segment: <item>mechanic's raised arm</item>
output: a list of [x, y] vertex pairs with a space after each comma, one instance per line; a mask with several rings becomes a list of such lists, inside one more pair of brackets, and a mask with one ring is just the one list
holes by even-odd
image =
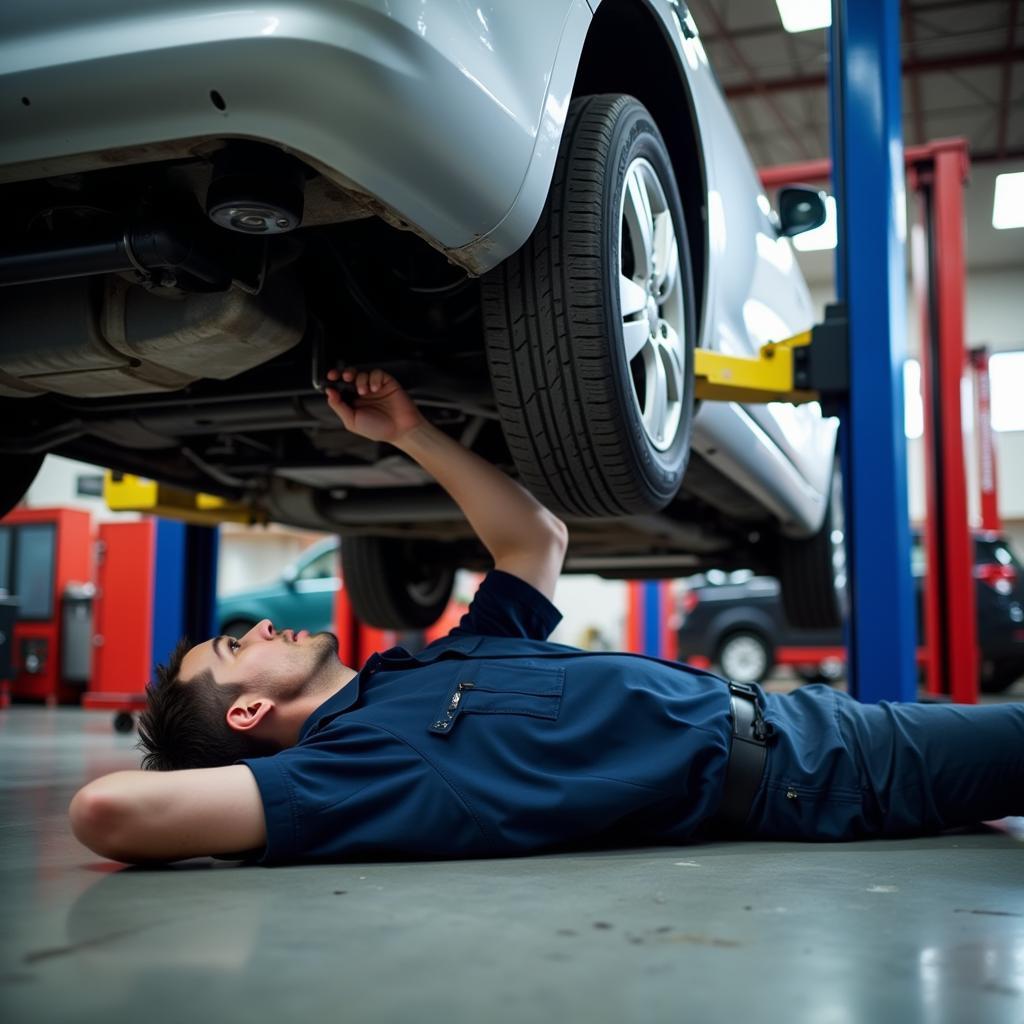
[[390, 443], [411, 457], [438, 481], [460, 507], [472, 527], [494, 559], [495, 567], [520, 577], [551, 600], [564, 559], [569, 534], [564, 523], [537, 501], [528, 491], [476, 454], [468, 450], [428, 422], [393, 376], [379, 369], [366, 372], [350, 369], [329, 371], [328, 379], [352, 384], [357, 392], [353, 405], [346, 403], [334, 388], [327, 388], [328, 403], [348, 430], [370, 439]]

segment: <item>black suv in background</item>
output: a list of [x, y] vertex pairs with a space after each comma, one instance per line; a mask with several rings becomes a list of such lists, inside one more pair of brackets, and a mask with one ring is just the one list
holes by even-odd
[[[738, 682], [759, 682], [769, 675], [776, 664], [776, 652], [781, 648], [822, 648], [822, 658], [793, 666], [804, 681], [834, 680], [840, 676], [844, 666], [827, 649], [843, 646], [842, 630], [796, 630], [785, 619], [777, 579], [740, 572], [727, 573], [711, 572], [690, 578], [682, 601], [679, 652], [679, 659], [708, 658], [721, 674]], [[981, 691], [989, 693], [1003, 691], [1024, 674], [1024, 568], [1002, 535], [976, 532], [974, 539]], [[915, 584], [919, 643], [922, 636], [923, 579], [925, 571], [925, 555], [919, 535], [913, 535], [912, 568]]]

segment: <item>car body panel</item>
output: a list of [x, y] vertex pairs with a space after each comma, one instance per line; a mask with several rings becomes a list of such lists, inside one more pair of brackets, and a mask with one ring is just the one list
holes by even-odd
[[[767, 342], [783, 340], [813, 327], [815, 313], [806, 284], [797, 265], [789, 239], [779, 236], [769, 202], [700, 41], [699, 28], [689, 19], [696, 36], [688, 40], [680, 30], [679, 43], [686, 58], [685, 69], [699, 124], [715, 126], [701, 135], [708, 174], [707, 219], [709, 249], [707, 311], [701, 345], [728, 354], [751, 357]], [[788, 528], [796, 535], [813, 533], [821, 523], [827, 498], [837, 424], [822, 419], [819, 407], [773, 403], [746, 407], [746, 413], [775, 443], [819, 497], [810, 503], [795, 499]], [[725, 429], [730, 433], [745, 427], [744, 417], [710, 413], [707, 405], [694, 426], [713, 437]], [[678, 21], [680, 4], [663, 3]], [[763, 479], [765, 473], [748, 461], [748, 468]], [[744, 459], [740, 449], [732, 457]]]
[[[49, 1], [7, 6], [0, 22], [0, 85], [5, 95], [27, 97], [29, 104], [8, 103], [0, 114], [0, 157], [6, 179], [30, 176], [72, 154], [98, 154], [88, 167], [131, 161], [133, 149], [145, 160], [151, 148], [177, 140], [246, 136], [272, 142], [307, 158], [316, 168], [382, 204], [451, 255], [487, 235], [467, 264], [477, 272], [490, 268], [521, 245], [536, 222], [550, 182], [575, 70], [591, 14], [584, 0], [520, 0], [515, 6], [498, 2], [422, 4], [415, 0], [312, 0], [227, 7], [219, 0], [197, 0], [177, 8], [166, 0]], [[224, 111], [211, 103], [211, 89], [223, 96]]]
[[[828, 500], [828, 486], [819, 476], [813, 483], [773, 440], [771, 436], [752, 415], [748, 407], [726, 402], [709, 402], [703, 404], [693, 424], [692, 446], [728, 478], [738, 483], [776, 518], [781, 532], [791, 537], [802, 537], [814, 532], [823, 520]], [[812, 454], [816, 454], [831, 475], [835, 432], [828, 429], [831, 421], [823, 420], [820, 430], [808, 431]]]

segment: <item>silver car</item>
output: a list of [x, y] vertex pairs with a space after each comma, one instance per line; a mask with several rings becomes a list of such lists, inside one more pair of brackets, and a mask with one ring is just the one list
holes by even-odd
[[743, 355], [811, 326], [813, 310], [787, 236], [813, 223], [821, 198], [809, 191], [802, 223], [776, 215], [758, 182], [685, 4], [676, 0], [314, 0], [227, 6], [220, 0], [51, 0], [44, 4], [7, 4], [0, 13], [0, 189], [6, 218], [0, 265], [0, 445], [5, 453], [0, 512], [19, 500], [48, 451], [247, 502], [265, 518], [342, 534], [347, 585], [358, 612], [375, 625], [414, 629], [435, 619], [449, 596], [454, 567], [483, 568], [487, 556], [450, 500], [419, 468], [390, 448], [345, 433], [318, 394], [327, 367], [347, 363], [388, 368], [441, 428], [522, 480], [573, 527], [567, 569], [616, 576], [664, 576], [743, 566], [782, 577], [788, 611], [798, 625], [830, 625], [835, 619], [835, 423], [815, 405], [707, 403], [694, 410], [694, 346]]

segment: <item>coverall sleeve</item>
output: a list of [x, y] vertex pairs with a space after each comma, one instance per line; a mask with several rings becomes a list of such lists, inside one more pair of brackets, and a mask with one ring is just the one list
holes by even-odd
[[469, 635], [516, 637], [545, 641], [563, 617], [551, 601], [528, 583], [514, 575], [500, 570], [491, 570], [481, 583], [467, 612], [456, 627], [449, 632], [450, 637]]

